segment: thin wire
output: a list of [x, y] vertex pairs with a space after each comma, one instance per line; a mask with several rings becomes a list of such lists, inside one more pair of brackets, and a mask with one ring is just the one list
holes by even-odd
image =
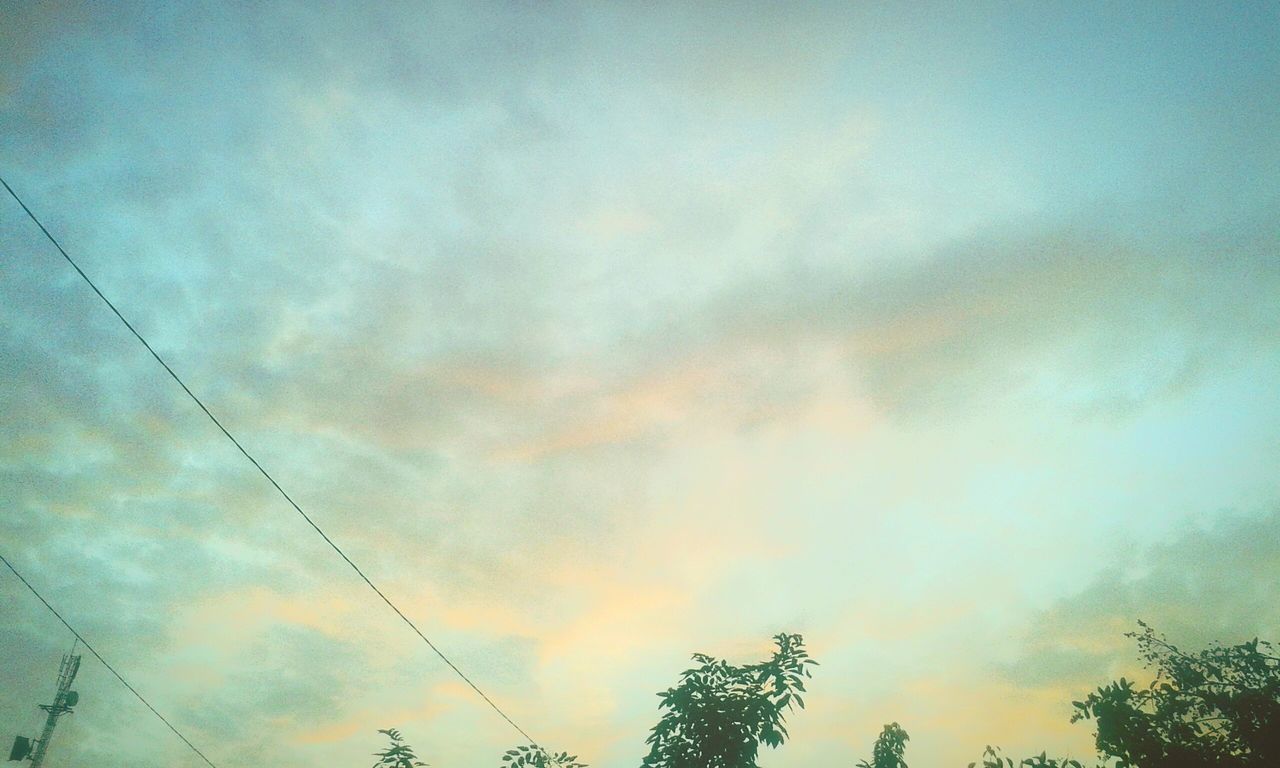
[[77, 642], [81, 644], [139, 700], [211, 768], [218, 767], [188, 739], [144, 697], [73, 627], [63, 617], [12, 564], [1, 552], [0, 559], [17, 577], [74, 636]]
[[538, 743], [510, 717], [450, 660], [370, 579], [281, 486], [274, 478], [209, 409], [95, 284], [4, 179], [0, 176], [0, 182], [13, 198], [70, 265], [161, 366], [222, 433], [294, 509], [355, 572], [431, 650], [498, 714], [534, 747], [539, 747]]

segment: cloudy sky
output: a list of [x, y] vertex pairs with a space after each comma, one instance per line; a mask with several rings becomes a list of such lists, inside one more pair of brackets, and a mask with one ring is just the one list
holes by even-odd
[[[1069, 724], [1070, 700], [1134, 666], [1128, 631], [1142, 617], [1186, 644], [1280, 636], [1280, 46], [1275, 3], [1031, 4], [610, 4], [82, 3], [0, 1], [0, 172], [221, 419], [418, 624], [537, 740], [604, 768], [635, 766], [657, 715], [654, 693], [673, 684], [694, 650], [753, 662], [777, 631], [802, 632], [821, 665], [789, 745], [762, 758], [768, 768], [853, 764], [890, 720], [909, 730], [913, 765], [967, 765], [990, 742], [1016, 752], [1091, 753], [1089, 727]], [[367, 766], [381, 727], [400, 727], [434, 768], [490, 765], [519, 739], [380, 603], [190, 403], [8, 198], [0, 202], [0, 550], [219, 766]], [[60, 725], [49, 766], [195, 766], [201, 763], [95, 662], [85, 657], [79, 710]], [[0, 572], [0, 738], [35, 734], [68, 634], [8, 571]]]

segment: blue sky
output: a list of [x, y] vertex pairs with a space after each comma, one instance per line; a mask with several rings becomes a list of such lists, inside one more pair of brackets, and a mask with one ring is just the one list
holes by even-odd
[[[894, 5], [382, 5], [370, 10], [318, 3], [47, 4], [0, 6], [0, 170], [87, 270], [223, 420], [419, 624], [540, 740], [608, 768], [640, 759], [655, 700], [696, 650], [751, 661], [778, 631], [802, 631], [822, 665], [791, 744], [762, 758], [768, 768], [854, 761], [890, 720], [910, 731], [912, 764], [968, 764], [990, 742], [1015, 750], [1088, 752], [1088, 728], [1068, 725], [1070, 699], [1133, 667], [1126, 632], [1142, 617], [1185, 643], [1279, 635], [1280, 544], [1275, 468], [1280, 457], [1280, 195], [1280, 20], [1275, 6], [1046, 4]], [[369, 595], [171, 384], [11, 204], [0, 208], [0, 547], [219, 764], [360, 764], [377, 744], [375, 728], [399, 726], [436, 768], [493, 760], [516, 739]], [[183, 747], [86, 660], [82, 707], [59, 731], [58, 758], [94, 766], [194, 765]], [[21, 732], [70, 641], [13, 578], [2, 580], [0, 721]]]

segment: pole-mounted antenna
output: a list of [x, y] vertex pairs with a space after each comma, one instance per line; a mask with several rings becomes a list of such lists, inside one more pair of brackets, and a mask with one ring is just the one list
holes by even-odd
[[72, 653], [64, 655], [60, 666], [55, 696], [52, 704], [39, 705], [39, 708], [47, 712], [46, 722], [40, 738], [35, 740], [20, 736], [16, 737], [8, 759], [12, 761], [31, 760], [31, 768], [40, 768], [44, 760], [59, 717], [71, 713], [79, 700], [78, 693], [70, 689], [80, 666], [81, 656], [74, 654], [77, 643], [73, 643]]

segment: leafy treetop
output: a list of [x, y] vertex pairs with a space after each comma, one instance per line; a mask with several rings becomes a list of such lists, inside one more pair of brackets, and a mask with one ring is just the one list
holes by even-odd
[[1140, 657], [1157, 672], [1152, 683], [1142, 688], [1123, 678], [1098, 689], [1083, 701], [1072, 702], [1076, 710], [1071, 721], [1092, 720], [1096, 722], [1096, 745], [1100, 755], [1116, 759], [1117, 768], [1246, 768], [1280, 765], [1280, 657], [1272, 644], [1256, 639], [1234, 646], [1214, 646], [1193, 654], [1182, 651], [1141, 621], [1142, 632], [1128, 634], [1138, 641]]
[[379, 732], [388, 736], [390, 743], [386, 749], [374, 754], [378, 759], [371, 768], [426, 768], [427, 764], [419, 760], [412, 748], [403, 741], [401, 733], [396, 729], [380, 729]]
[[756, 664], [736, 666], [704, 654], [695, 654], [692, 658], [700, 666], [684, 671], [678, 685], [658, 694], [663, 715], [647, 739], [650, 749], [642, 768], [755, 768], [760, 743], [773, 748], [780, 746], [788, 736], [784, 723], [785, 712], [797, 705], [803, 708], [804, 679], [811, 676], [810, 667], [818, 662], [809, 658], [800, 635], [783, 633], [774, 637], [777, 649], [770, 659]]
[[857, 762], [857, 768], [908, 768], [904, 758], [906, 742], [910, 739], [905, 730], [896, 722], [889, 724], [885, 725], [873, 748], [873, 756], [870, 763], [865, 760]]
[[982, 763], [969, 763], [968, 768], [1084, 768], [1081, 763], [1073, 759], [1060, 759], [1048, 758], [1045, 752], [1033, 757], [1023, 759], [1015, 763], [1014, 759], [1002, 756], [999, 749], [987, 746], [983, 754]]
[[509, 750], [502, 757], [503, 768], [587, 768], [585, 763], [578, 762], [578, 757], [564, 752], [551, 753], [539, 746], [528, 745]]

